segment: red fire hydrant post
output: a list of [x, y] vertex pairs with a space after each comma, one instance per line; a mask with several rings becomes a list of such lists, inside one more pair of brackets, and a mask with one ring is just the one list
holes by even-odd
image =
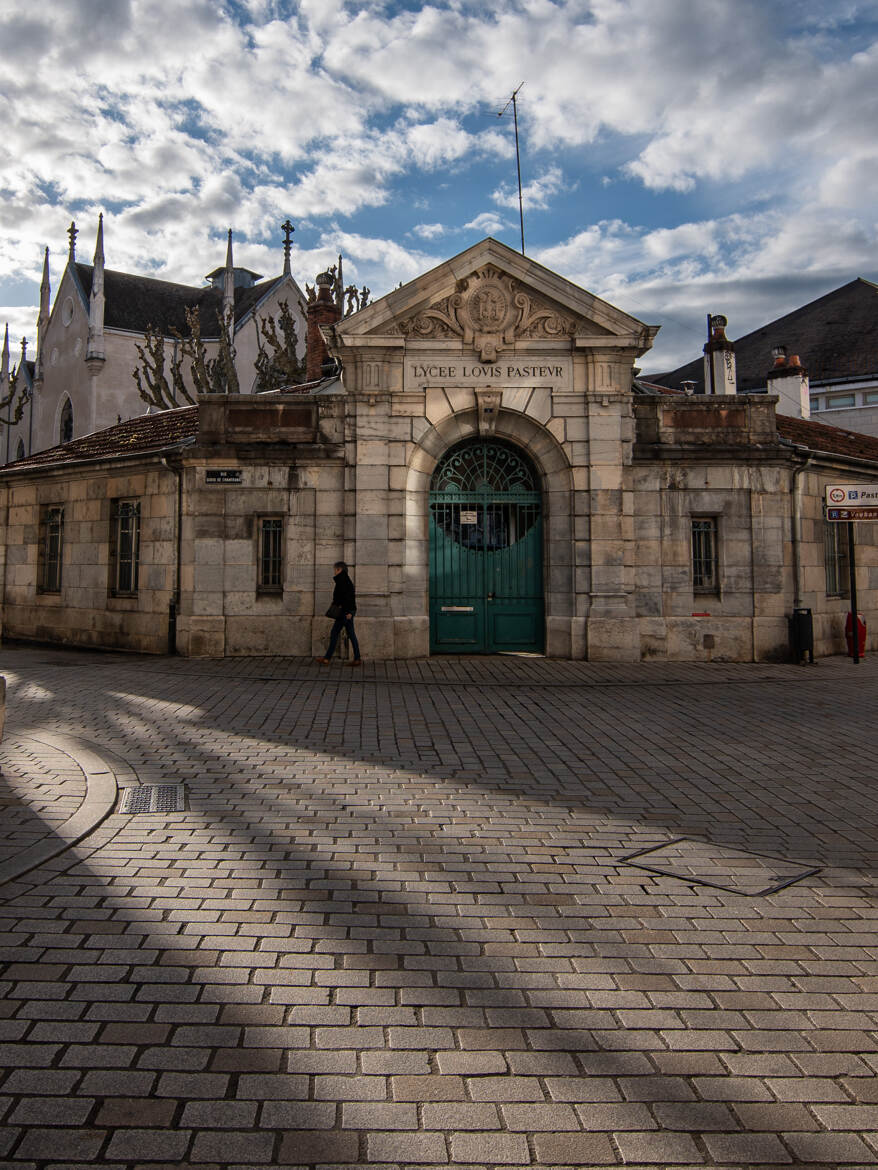
[[845, 625], [845, 637], [847, 646], [848, 656], [859, 658], [864, 656], [867, 628], [865, 620], [862, 614], [857, 614], [857, 644], [855, 650], [852, 632], [852, 612], [848, 612]]

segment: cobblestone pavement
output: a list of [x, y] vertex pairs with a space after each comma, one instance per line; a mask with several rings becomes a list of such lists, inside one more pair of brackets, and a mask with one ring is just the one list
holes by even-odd
[[0, 863], [43, 840], [72, 816], [81, 803], [86, 791], [85, 775], [71, 756], [32, 737], [24, 741], [9, 732], [3, 744], [2, 773], [0, 781]]
[[[537, 659], [445, 660], [326, 669], [301, 660], [183, 661], [4, 647], [10, 748], [49, 732], [79, 735], [129, 765], [125, 781], [185, 783], [189, 807], [177, 814], [110, 817], [79, 845], [0, 889], [0, 1167], [58, 1170], [86, 1162], [121, 1168], [366, 1166], [402, 1170], [436, 1167], [854, 1167], [878, 1165], [878, 848], [875, 837], [878, 660], [821, 662], [817, 667], [558, 663]], [[661, 876], [622, 860], [631, 852], [684, 837], [682, 877]], [[772, 894], [742, 894], [790, 874], [782, 860], [744, 862], [741, 849], [821, 870]], [[0, 744], [3, 775], [23, 757]], [[634, 859], [663, 868], [671, 849]]]

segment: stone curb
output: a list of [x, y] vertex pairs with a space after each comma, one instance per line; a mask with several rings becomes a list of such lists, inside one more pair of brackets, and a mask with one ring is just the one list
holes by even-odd
[[38, 736], [13, 736], [21, 741], [44, 744], [67, 755], [83, 770], [86, 782], [86, 793], [76, 812], [45, 839], [26, 849], [16, 856], [0, 864], [0, 885], [8, 883], [69, 849], [95, 830], [113, 810], [118, 792], [117, 773], [97, 746], [88, 740], [60, 733], [42, 733]]

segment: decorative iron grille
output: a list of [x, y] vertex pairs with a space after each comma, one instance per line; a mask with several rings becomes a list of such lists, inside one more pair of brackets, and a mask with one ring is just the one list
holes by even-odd
[[717, 523], [715, 518], [692, 519], [692, 562], [694, 590], [704, 592], [716, 592], [718, 578], [717, 565]]
[[259, 566], [258, 589], [265, 591], [278, 591], [282, 588], [283, 578], [283, 517], [259, 517]]
[[454, 448], [443, 457], [436, 469], [432, 481], [432, 490], [440, 492], [450, 491], [455, 492], [488, 491], [505, 493], [518, 491], [535, 492], [538, 488], [533, 468], [523, 455], [510, 446], [494, 441], [489, 443], [477, 442]]
[[137, 594], [139, 579], [140, 525], [140, 502], [132, 500], [118, 500], [115, 507], [115, 535], [114, 592], [118, 595]]
[[60, 592], [62, 577], [64, 508], [60, 506], [50, 506], [44, 510], [42, 525], [42, 539], [40, 545], [40, 588], [42, 592]]

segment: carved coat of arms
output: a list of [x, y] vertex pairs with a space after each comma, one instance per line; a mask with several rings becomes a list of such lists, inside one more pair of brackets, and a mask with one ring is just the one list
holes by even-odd
[[559, 338], [572, 337], [576, 331], [576, 322], [553, 306], [538, 302], [515, 280], [489, 264], [467, 279], [458, 282], [457, 291], [441, 301], [397, 324], [393, 331], [412, 338], [437, 338], [461, 337], [464, 343], [477, 349], [481, 362], [495, 362], [500, 351], [513, 345], [518, 338]]

